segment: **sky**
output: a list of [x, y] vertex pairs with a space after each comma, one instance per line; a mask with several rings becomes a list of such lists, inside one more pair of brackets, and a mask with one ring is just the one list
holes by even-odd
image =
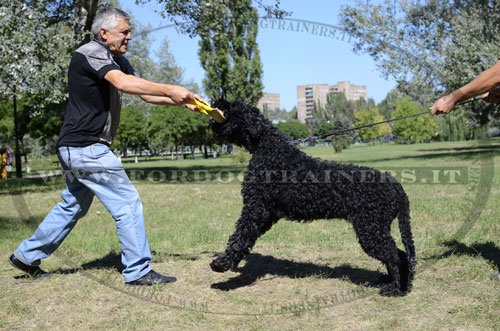
[[[280, 27], [279, 22], [260, 21], [257, 40], [264, 72], [263, 76], [264, 92], [280, 94], [281, 108], [290, 111], [297, 103], [297, 85], [324, 84], [335, 85], [340, 81], [350, 81], [353, 85], [366, 85], [368, 98], [373, 98], [377, 104], [383, 100], [389, 91], [396, 86], [396, 81], [384, 79], [369, 55], [353, 53], [353, 44], [348, 36], [331, 26], [338, 26], [338, 14], [342, 4], [349, 4], [353, 1], [335, 0], [282, 0], [281, 8], [293, 13]], [[178, 66], [184, 69], [183, 81], [195, 81], [200, 87], [205, 74], [198, 57], [198, 46], [199, 38], [192, 38], [179, 32], [172, 27], [153, 32], [149, 35], [153, 40], [150, 54], [154, 60], [162, 41], [167, 38], [169, 42], [169, 48]], [[144, 25], [150, 25], [155, 28], [173, 24], [170, 20], [163, 18], [153, 10], [159, 6], [153, 3], [142, 5], [136, 5], [134, 0], [120, 0], [123, 9], [132, 14], [135, 20]], [[309, 23], [309, 33], [304, 29]], [[268, 5], [272, 1], [263, 1]]]

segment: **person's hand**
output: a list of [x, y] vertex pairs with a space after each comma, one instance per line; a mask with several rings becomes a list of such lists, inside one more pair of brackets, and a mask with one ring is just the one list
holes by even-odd
[[[196, 105], [192, 104], [185, 104], [184, 107], [193, 111], [197, 112], [202, 113], [201, 109], [199, 109]], [[196, 94], [194, 94], [194, 98], [189, 101], [191, 101], [195, 99], [200, 102], [205, 104], [210, 105], [210, 103], [205, 100], [201, 97]]]
[[195, 99], [195, 94], [191, 92], [187, 89], [181, 86], [173, 85], [170, 89], [170, 93], [169, 98], [177, 105], [182, 105], [194, 99]]
[[184, 107], [192, 111], [196, 112], [201, 113], [201, 112], [196, 105], [189, 104], [185, 104]]
[[456, 105], [456, 100], [455, 102], [454, 98], [449, 95], [443, 97], [436, 101], [434, 105], [430, 108], [430, 110], [433, 115], [444, 114], [450, 113]]
[[483, 100], [487, 103], [494, 104], [498, 104], [500, 101], [500, 87], [498, 87], [489, 92], [484, 95], [483, 96]]

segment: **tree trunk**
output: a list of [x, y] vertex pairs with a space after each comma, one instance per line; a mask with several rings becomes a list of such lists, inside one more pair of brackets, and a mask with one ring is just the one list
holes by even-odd
[[75, 15], [78, 19], [78, 23], [75, 25], [74, 29], [77, 36], [79, 36], [80, 44], [76, 48], [90, 41], [93, 37], [90, 32], [91, 32], [91, 27], [98, 9], [99, 0], [75, 0], [74, 5]]

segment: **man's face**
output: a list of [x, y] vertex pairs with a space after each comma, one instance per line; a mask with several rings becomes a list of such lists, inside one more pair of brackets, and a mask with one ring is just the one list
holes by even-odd
[[125, 54], [127, 50], [128, 41], [131, 40], [131, 35], [130, 26], [128, 21], [123, 19], [117, 18], [118, 25], [110, 30], [101, 29], [101, 39], [108, 47], [112, 53], [116, 56], [120, 56]]

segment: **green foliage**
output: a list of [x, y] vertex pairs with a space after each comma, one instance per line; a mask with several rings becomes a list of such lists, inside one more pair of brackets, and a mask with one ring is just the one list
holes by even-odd
[[[204, 17], [199, 23], [203, 25], [197, 29], [201, 37], [199, 55], [202, 66], [206, 72], [206, 76], [203, 82], [205, 92], [213, 101], [222, 97], [231, 100], [237, 99], [254, 106], [262, 96], [263, 85], [262, 80], [262, 66], [256, 39], [258, 28], [258, 15], [256, 9], [252, 7], [250, 0], [234, 0], [220, 7], [219, 17], [212, 18], [216, 21], [208, 23]], [[215, 28], [210, 25], [216, 22]]]
[[396, 107], [396, 100], [402, 97], [403, 96], [401, 92], [396, 88], [389, 91], [389, 92], [386, 96], [377, 106], [378, 109], [381, 115], [383, 116], [384, 120], [390, 120], [392, 117], [392, 112], [395, 111]]
[[13, 106], [11, 100], [1, 100], [0, 103], [0, 145], [10, 141], [13, 137], [14, 129], [13, 110]]
[[312, 115], [314, 115], [314, 119], [320, 122], [329, 121], [333, 122], [335, 120], [347, 120], [352, 123], [354, 119], [355, 106], [354, 102], [349, 100], [345, 97], [344, 93], [329, 93], [327, 96], [325, 105], [316, 105], [316, 112]]
[[[437, 125], [434, 119], [429, 114], [396, 121], [394, 122], [393, 132], [395, 136], [402, 139], [402, 142], [418, 143], [431, 141], [437, 132]], [[409, 98], [405, 97], [406, 98], [401, 98], [396, 101], [396, 110], [392, 113], [393, 118], [399, 118], [418, 113], [422, 111], [416, 104], [412, 102]]]
[[128, 148], [133, 148], [137, 150], [140, 147], [145, 145], [146, 137], [145, 125], [146, 119], [141, 110], [133, 107], [127, 107], [122, 109], [121, 114], [119, 127], [118, 129], [115, 143], [120, 147], [124, 156], [126, 156], [126, 152]]
[[[498, 14], [500, 10], [500, 1], [482, 1], [426, 0], [409, 2], [405, 0], [387, 0], [378, 4], [367, 2], [357, 2], [353, 5], [344, 5], [340, 14], [341, 25], [346, 32], [355, 39], [354, 51], [367, 53], [374, 59], [384, 76], [394, 78], [409, 96], [423, 107], [429, 107], [436, 98], [435, 92], [441, 95], [452, 91], [474, 79], [477, 75], [495, 63], [498, 57], [497, 46], [500, 42], [500, 36], [497, 32], [500, 26], [500, 20]], [[481, 106], [474, 111], [467, 114], [468, 119], [484, 126], [488, 121], [487, 113], [494, 111]], [[495, 111], [494, 116], [500, 116], [499, 112]]]
[[199, 146], [211, 143], [212, 135], [208, 125], [209, 118], [205, 115], [193, 112], [181, 107], [169, 106], [156, 107], [152, 112], [147, 125], [147, 136], [149, 148], [154, 151], [163, 150], [167, 148], [170, 144], [179, 145]]
[[298, 113], [297, 106], [293, 106], [295, 107], [293, 108], [292, 109], [289, 113], [291, 119], [293, 120], [297, 120], [298, 118]]
[[287, 122], [296, 119], [296, 118], [292, 117], [295, 115], [290, 112], [288, 112], [284, 109], [269, 109], [267, 105], [268, 104], [265, 104], [262, 111], [264, 117], [271, 121], [275, 121], [275, 120], [279, 121], [283, 121]]
[[[347, 134], [337, 135], [331, 137], [333, 143], [333, 147], [336, 153], [340, 153], [342, 150], [347, 148], [350, 144], [352, 140], [350, 134], [352, 135], [352, 133], [346, 133]], [[343, 120], [335, 121], [333, 125], [333, 132], [338, 132], [349, 129], [350, 127], [350, 122], [346, 119]]]
[[251, 155], [245, 148], [237, 146], [234, 146], [232, 156], [232, 162], [236, 164], [244, 164], [248, 163], [251, 158]]
[[59, 1], [57, 4], [52, 0], [30, 1], [13, 0], [4, 2], [0, 8], [0, 92], [3, 96], [12, 97], [14, 86], [19, 96], [32, 97], [36, 95], [38, 110], [48, 103], [58, 103], [65, 99], [66, 83], [66, 72], [73, 50], [85, 36], [86, 27], [90, 28], [87, 19], [92, 20], [96, 8], [89, 9], [91, 1]]
[[344, 135], [340, 135], [342, 136], [337, 136], [333, 138], [333, 147], [336, 153], [339, 153], [350, 145], [350, 141], [348, 137]]
[[339, 153], [350, 145], [351, 139], [348, 134], [334, 135], [330, 135], [336, 132], [339, 132], [344, 130], [349, 129], [350, 125], [347, 119], [339, 120], [332, 123], [330, 122], [324, 122], [320, 123], [319, 127], [314, 130], [313, 133], [314, 136], [324, 136], [332, 141], [333, 147], [336, 153]]
[[[192, 38], [196, 35], [200, 36], [203, 32], [207, 29], [224, 33], [223, 29], [218, 24], [222, 12], [225, 11], [232, 1], [226, 0], [155, 0], [157, 3], [161, 4], [163, 8], [161, 12], [162, 16], [171, 18], [177, 24], [181, 31], [188, 33]], [[256, 0], [256, 5], [264, 10], [268, 17], [275, 17], [279, 19], [287, 16], [291, 14], [280, 8], [280, 0], [273, 0], [271, 4], [265, 4], [260, 0]], [[137, 3], [143, 4], [152, 2], [152, 0], [136, 0]]]
[[281, 122], [277, 124], [278, 129], [286, 135], [292, 140], [300, 139], [305, 138], [309, 135], [309, 130], [307, 126], [305, 124], [298, 122], [292, 121], [294, 122]]
[[311, 123], [313, 131], [320, 127], [321, 123], [326, 122], [336, 123], [340, 121], [346, 129], [353, 125], [355, 120], [355, 113], [358, 109], [375, 107], [375, 103], [373, 99], [366, 100], [362, 98], [354, 101], [352, 100], [348, 100], [342, 92], [337, 93], [333, 92], [327, 95], [326, 104], [322, 105], [314, 104], [313, 119]]
[[[384, 121], [384, 117], [380, 113], [377, 108], [373, 108], [369, 109], [362, 109], [358, 110], [355, 114], [356, 121], [354, 126], [359, 127], [364, 126]], [[381, 137], [390, 133], [391, 131], [389, 124], [386, 123], [378, 125], [360, 129], [356, 132], [362, 140], [370, 140]]]

